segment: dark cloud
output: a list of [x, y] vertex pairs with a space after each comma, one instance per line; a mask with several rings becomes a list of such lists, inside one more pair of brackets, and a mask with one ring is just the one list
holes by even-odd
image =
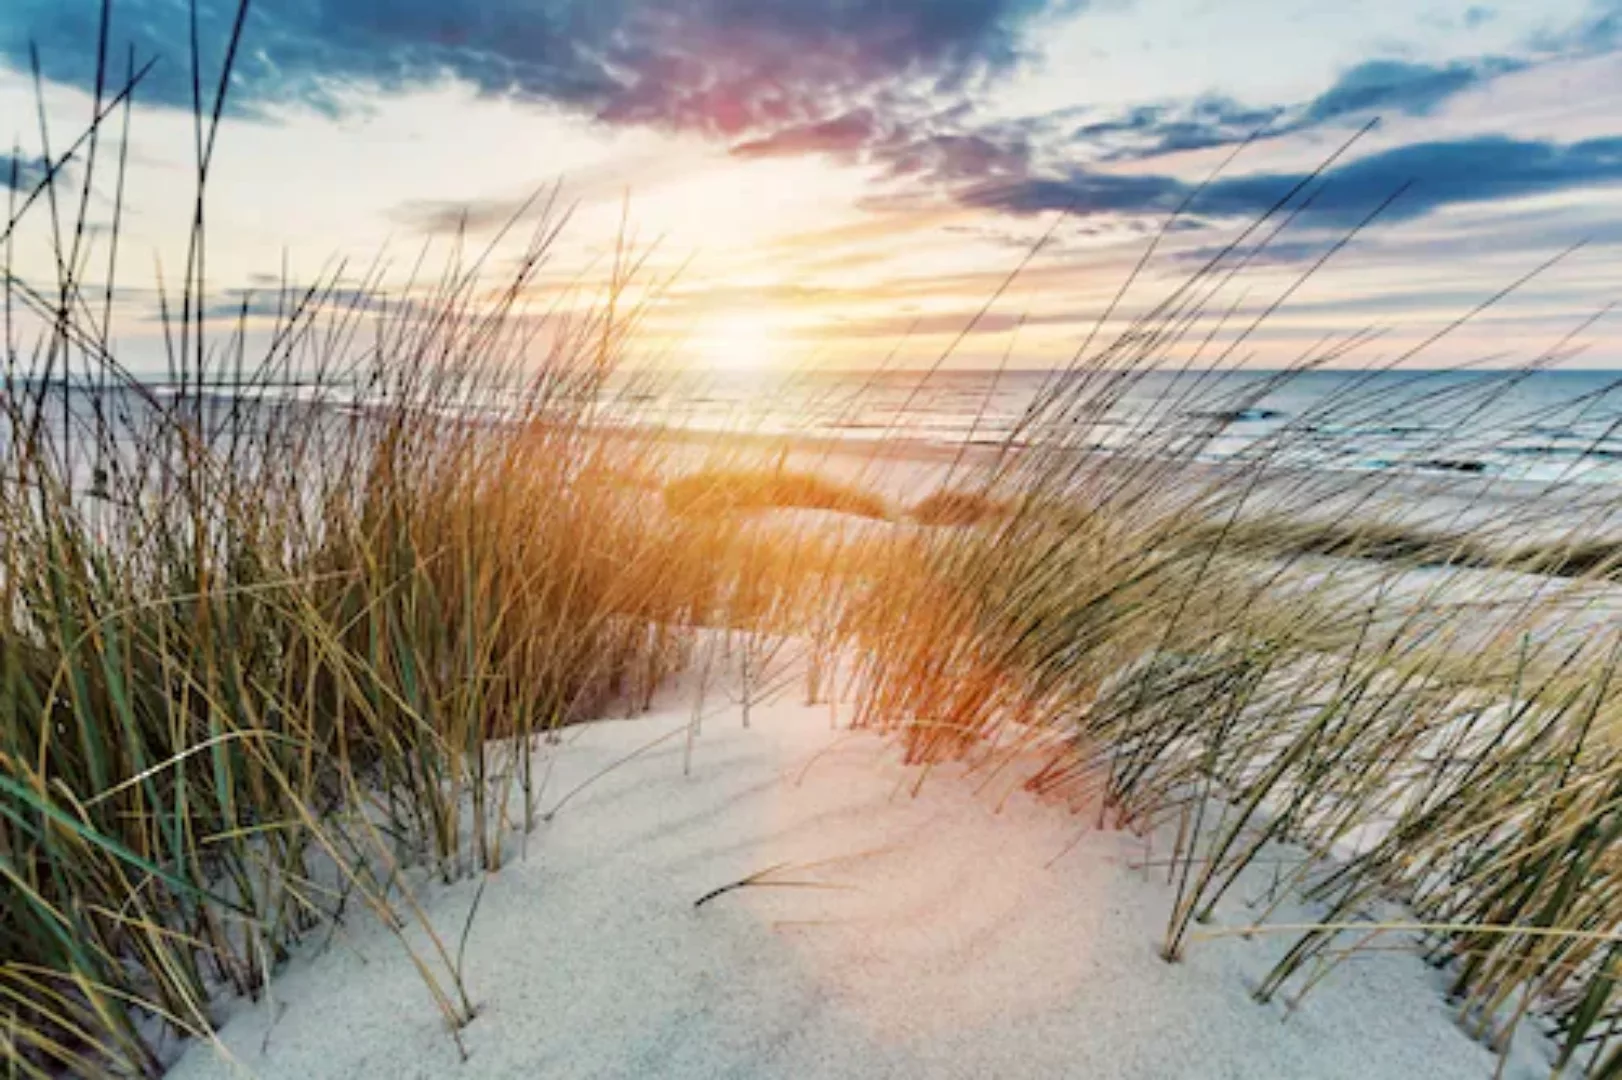
[[1219, 258], [1227, 260], [1242, 260], [1252, 267], [1286, 266], [1297, 267], [1305, 265], [1325, 252], [1334, 240], [1274, 240], [1268, 243], [1233, 247], [1219, 244], [1207, 244], [1177, 252], [1173, 257], [1179, 263], [1195, 266], [1205, 265]]
[[1526, 68], [1531, 61], [1505, 57], [1485, 57], [1431, 65], [1392, 59], [1372, 59], [1346, 70], [1325, 92], [1302, 104], [1254, 107], [1214, 94], [1184, 103], [1147, 104], [1078, 125], [1070, 131], [1069, 140], [1093, 161], [1139, 160], [1177, 152], [1235, 145], [1256, 134], [1276, 137], [1346, 121], [1354, 121], [1377, 115], [1429, 115], [1450, 99], [1502, 75]]
[[[1235, 145], [1254, 136], [1275, 137], [1382, 114], [1428, 115], [1451, 98], [1492, 79], [1528, 66], [1529, 61], [1500, 57], [1486, 57], [1434, 65], [1397, 60], [1372, 60], [1349, 69], [1318, 97], [1295, 105], [1252, 106], [1221, 95], [1206, 95], [1186, 102], [1144, 104], [1114, 115], [1079, 117], [1074, 109], [991, 125], [976, 123], [972, 109], [959, 102], [949, 110], [909, 112], [893, 102], [888, 110], [860, 109], [818, 123], [791, 125], [766, 136], [733, 145], [733, 153], [746, 157], [814, 153], [883, 166], [891, 177], [910, 177], [922, 185], [951, 186], [967, 181], [1029, 181], [1033, 162], [1045, 154], [1093, 164], [1148, 159], [1174, 153]], [[1089, 171], [1069, 186], [1081, 189], [1081, 205], [1110, 209], [1122, 204], [1175, 200], [1171, 186], [1157, 180], [1115, 180]], [[1015, 187], [1014, 207], [1031, 197], [1045, 206], [1048, 181], [1032, 181], [1035, 187]]]
[[1031, 148], [1024, 140], [1000, 138], [989, 129], [986, 133], [964, 134], [931, 134], [886, 147], [884, 159], [893, 177], [920, 177], [933, 184], [950, 184], [969, 179], [982, 180], [989, 177], [1023, 175], [1028, 172], [1032, 154]]
[[969, 206], [1020, 214], [1065, 210], [1082, 217], [1102, 214], [1159, 212], [1174, 209], [1188, 193], [1188, 185], [1178, 178], [1149, 175], [1120, 175], [1077, 169], [1065, 175], [1048, 177], [1027, 177], [1011, 181], [995, 181], [974, 186], [960, 193], [960, 201]]
[[[1570, 144], [1491, 137], [1410, 144], [1363, 157], [1333, 169], [1323, 177], [1304, 216], [1308, 222], [1332, 227], [1350, 225], [1404, 185], [1412, 185], [1386, 213], [1386, 220], [1412, 219], [1441, 207], [1557, 192], [1579, 187], [1622, 183], [1622, 137], [1599, 138]], [[1109, 174], [1079, 168], [1064, 174], [976, 185], [959, 194], [970, 205], [1020, 214], [1069, 209], [1080, 215], [1103, 213], [1163, 213], [1178, 206], [1194, 189], [1185, 181], [1170, 176]], [[1217, 180], [1203, 190], [1192, 208], [1201, 214], [1251, 217], [1264, 211], [1307, 177], [1294, 173], [1248, 175]]]
[[[1079, 0], [480, 0], [260, 0], [252, 8], [232, 90], [238, 105], [291, 100], [335, 110], [335, 88], [349, 82], [395, 89], [457, 76], [487, 93], [563, 104], [618, 122], [642, 123], [727, 136], [819, 123], [847, 112], [859, 99], [890, 86], [906, 85], [936, 95], [966, 92], [983, 80], [1010, 70], [1023, 55], [1022, 32], [1029, 19], [1046, 10], [1079, 6]], [[92, 84], [98, 3], [93, 0], [9, 0], [0, 16], [0, 62], [25, 70], [30, 39], [39, 42], [49, 78], [85, 86]], [[141, 57], [163, 58], [139, 93], [146, 99], [183, 107], [190, 105], [187, 4], [181, 0], [124, 0], [114, 6], [113, 41], [132, 41]], [[235, 0], [196, 0], [206, 64], [217, 65], [235, 15]]]
[[[1558, 192], [1573, 188], [1622, 182], [1622, 137], [1604, 137], [1569, 144], [1502, 137], [1480, 137], [1471, 139], [1410, 144], [1358, 159], [1333, 170], [1311, 211], [1317, 218], [1345, 224], [1362, 215], [1376, 202], [1405, 184], [1414, 185], [1389, 211], [1389, 219], [1415, 218], [1443, 206], [1485, 202]], [[1282, 176], [1270, 181], [1232, 180], [1218, 183], [1203, 206], [1220, 210], [1225, 199], [1235, 204], [1235, 212], [1246, 213], [1278, 195], [1282, 183], [1294, 184], [1300, 177]]]
[[[1013, 70], [1025, 57], [1031, 25], [1040, 15], [1080, 10], [1088, 0], [255, 0], [235, 73], [232, 98], [242, 110], [287, 101], [337, 111], [346, 85], [396, 90], [456, 77], [491, 95], [555, 104], [615, 123], [646, 125], [722, 138], [743, 158], [816, 153], [877, 166], [890, 188], [878, 199], [928, 198], [1020, 214], [1071, 206], [1081, 215], [1161, 213], [1179, 204], [1190, 192], [1186, 180], [1168, 175], [1110, 173], [1102, 164], [1234, 144], [1260, 131], [1275, 135], [1346, 124], [1377, 114], [1428, 115], [1458, 95], [1536, 62], [1622, 44], [1622, 0], [1598, 0], [1584, 24], [1522, 57], [1490, 56], [1440, 63], [1375, 58], [1346, 70], [1318, 97], [1294, 104], [1253, 106], [1215, 95], [1078, 119], [1074, 110], [987, 125], [973, 109], [987, 82]], [[1411, 217], [1438, 207], [1617, 180], [1617, 148], [1610, 139], [1570, 144], [1478, 138], [1411, 145], [1358, 159], [1332, 171], [1310, 214], [1326, 224], [1350, 221], [1406, 180], [1417, 183], [1391, 214]], [[29, 41], [38, 41], [47, 77], [84, 87], [92, 83], [99, 0], [0, 0], [0, 65], [27, 68]], [[111, 38], [161, 62], [137, 91], [138, 100], [189, 106], [189, 0], [118, 0]], [[407, 203], [390, 214], [417, 232], [486, 231], [510, 221], [522, 202], [499, 199]], [[1285, 174], [1224, 178], [1204, 192], [1199, 210], [1210, 215], [1255, 214], [1300, 178]], [[236, 10], [235, 0], [195, 0], [205, 67], [219, 64]], [[1491, 15], [1485, 7], [1465, 16], [1478, 24]]]
[[1225, 97], [1209, 95], [1183, 105], [1155, 104], [1136, 107], [1122, 114], [1081, 124], [1071, 132], [1071, 140], [1089, 146], [1097, 159], [1110, 160], [1150, 157], [1173, 152], [1203, 149], [1236, 143], [1273, 124], [1286, 111], [1283, 106], [1249, 107]]
[[0, 153], [0, 191], [13, 189], [26, 193], [32, 191], [45, 177], [48, 170], [46, 162], [37, 158], [25, 158], [7, 153]]
[[1504, 57], [1486, 57], [1437, 65], [1389, 59], [1373, 59], [1343, 72], [1334, 85], [1307, 105], [1289, 126], [1295, 130], [1349, 117], [1380, 113], [1422, 116], [1432, 113], [1447, 100], [1499, 76], [1521, 70], [1530, 64], [1526, 60]]

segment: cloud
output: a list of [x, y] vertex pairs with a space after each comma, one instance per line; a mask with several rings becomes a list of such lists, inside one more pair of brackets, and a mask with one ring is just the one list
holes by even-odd
[[[1081, 215], [1161, 213], [1177, 205], [1191, 190], [1186, 180], [1149, 171], [1125, 176], [1099, 166], [1237, 143], [1262, 129], [1272, 137], [1384, 114], [1430, 115], [1458, 95], [1532, 64], [1622, 41], [1622, 0], [1599, 0], [1584, 25], [1519, 57], [1486, 56], [1435, 63], [1377, 57], [1351, 67], [1316, 97], [1296, 103], [1252, 105], [1216, 94], [1078, 119], [1074, 110], [984, 124], [974, 109], [987, 85], [1022, 63], [1037, 19], [1084, 9], [1089, 0], [359, 0], [265, 0], [252, 7], [231, 91], [239, 109], [290, 101], [337, 112], [349, 86], [399, 89], [456, 77], [487, 94], [558, 105], [613, 123], [651, 126], [723, 139], [740, 158], [817, 154], [876, 166], [892, 192], [906, 188], [944, 203], [1021, 214], [1072, 206]], [[1616, 177], [1615, 148], [1607, 139], [1575, 144], [1480, 139], [1413, 144], [1338, 167], [1309, 213], [1319, 221], [1343, 224], [1407, 180], [1419, 181], [1392, 216], [1416, 216], [1436, 207], [1611, 181]], [[38, 41], [47, 77], [86, 87], [94, 81], [97, 0], [11, 0], [0, 7], [0, 65], [26, 68], [29, 42]], [[186, 0], [123, 0], [113, 5], [112, 42], [163, 60], [137, 91], [137, 99], [185, 108], [191, 101]], [[512, 219], [519, 200], [487, 197], [466, 202], [415, 202], [396, 206], [389, 216], [418, 232], [488, 231]], [[1255, 214], [1300, 177], [1265, 175], [1222, 179], [1203, 193], [1202, 213]], [[237, 0], [196, 0], [205, 68], [219, 63]]]
[[[253, 289], [237, 288], [224, 290], [222, 297], [206, 306], [203, 313], [209, 320], [235, 320], [242, 317], [253, 318], [288, 319], [296, 312], [304, 320], [318, 311], [337, 312], [365, 311], [379, 313], [395, 310], [399, 305], [385, 293], [372, 290], [321, 284], [315, 286], [301, 285]], [[162, 308], [154, 307], [148, 318], [155, 321], [162, 318]]]
[[1206, 244], [1176, 252], [1173, 257], [1177, 263], [1192, 266], [1202, 266], [1220, 258], [1225, 261], [1242, 260], [1252, 267], [1298, 267], [1306, 265], [1324, 253], [1333, 241], [1321, 240], [1274, 240], [1269, 242], [1232, 246], [1220, 244]]
[[[992, 124], [976, 123], [972, 105], [959, 101], [945, 109], [906, 108], [907, 102], [890, 102], [887, 109], [859, 108], [816, 123], [788, 125], [765, 136], [735, 143], [731, 152], [740, 157], [823, 154], [844, 162], [878, 163], [891, 178], [907, 177], [925, 186], [953, 186], [969, 180], [1031, 181], [1010, 198], [1014, 210], [1028, 200], [1048, 206], [1052, 180], [1031, 179], [1034, 161], [1045, 157], [1089, 164], [1146, 160], [1169, 154], [1235, 145], [1256, 135], [1272, 138], [1378, 115], [1428, 115], [1457, 95], [1531, 64], [1527, 59], [1480, 57], [1437, 64], [1388, 59], [1370, 60], [1348, 69], [1317, 97], [1291, 105], [1250, 105], [1212, 93], [1189, 101], [1142, 104], [1112, 115], [1088, 117], [1073, 109]], [[1066, 183], [1081, 205], [1105, 210], [1176, 202], [1179, 185], [1158, 179], [1127, 180], [1083, 170], [1071, 173]]]
[[[972, 101], [960, 101], [932, 115], [922, 109], [863, 108], [814, 123], [784, 126], [770, 135], [733, 145], [739, 156], [821, 153], [847, 161], [881, 163], [894, 175], [951, 183], [975, 174], [1013, 176], [1043, 154], [1092, 163], [1145, 160], [1169, 154], [1235, 145], [1254, 136], [1276, 138], [1327, 126], [1349, 126], [1374, 116], [1430, 116], [1454, 99], [1494, 80], [1548, 62], [1622, 45], [1622, 0], [1595, 0], [1588, 18], [1559, 35], [1528, 44], [1522, 55], [1486, 55], [1434, 62], [1375, 56], [1343, 71], [1318, 96], [1292, 103], [1250, 105], [1213, 92], [1187, 101], [1142, 104], [1111, 115], [1075, 118], [1079, 110], [1071, 108], [990, 126], [975, 126]], [[1157, 187], [1153, 184], [1119, 184], [1087, 174], [1083, 202], [1110, 206]], [[1476, 28], [1496, 17], [1493, 9], [1477, 5], [1463, 13], [1464, 24]]]
[[1057, 316], [1036, 317], [1023, 314], [996, 312], [986, 313], [969, 306], [965, 310], [924, 314], [897, 314], [841, 321], [837, 329], [842, 338], [877, 338], [896, 341], [911, 337], [923, 337], [964, 333], [978, 335], [1006, 333], [1025, 325], [1075, 322], [1086, 318], [1072, 312]]
[[475, 233], [497, 230], [514, 222], [535, 205], [534, 197], [510, 198], [492, 197], [466, 200], [412, 200], [398, 205], [389, 210], [388, 215], [393, 221], [418, 233], [437, 235], [457, 234], [462, 232]]
[[975, 121], [973, 104], [963, 99], [942, 107], [923, 101], [889, 101], [881, 108], [855, 110], [818, 124], [791, 126], [761, 138], [734, 143], [730, 151], [734, 156], [749, 158], [820, 153], [847, 164], [874, 164], [890, 179], [907, 179], [917, 186], [941, 186], [999, 176], [1012, 177], [1028, 175], [1036, 151], [1035, 140], [1053, 126], [1050, 117], [1038, 117], [985, 123]]
[[1559, 55], [1592, 55], [1612, 51], [1622, 45], [1622, 0], [1592, 0], [1584, 16], [1574, 24], [1555, 30], [1546, 31], [1533, 39], [1532, 46], [1541, 52]]
[[[1095, 168], [1113, 162], [1149, 160], [1166, 154], [1235, 145], [1258, 134], [1271, 138], [1377, 114], [1427, 115], [1457, 94], [1525, 66], [1528, 62], [1496, 56], [1438, 64], [1375, 59], [1346, 70], [1323, 94], [1297, 105], [1252, 106], [1221, 95], [1206, 95], [1188, 102], [1144, 104], [1114, 115], [1076, 120], [1076, 109], [990, 124], [976, 123], [972, 106], [960, 103], [932, 112], [860, 108], [814, 124], [792, 125], [734, 145], [731, 153], [744, 157], [821, 153], [846, 162], [878, 164], [888, 178], [912, 181], [914, 192], [876, 196], [869, 205], [917, 206], [926, 203], [930, 192], [955, 196], [962, 205], [1021, 214], [1069, 206], [1081, 215], [1166, 212], [1181, 203], [1191, 188], [1179, 178], [1150, 174], [1121, 175]], [[1286, 177], [1279, 185], [1232, 180], [1206, 193], [1221, 213], [1221, 200], [1245, 204], [1242, 213], [1258, 212], [1291, 185]], [[1313, 213], [1321, 219], [1356, 217], [1341, 183]], [[1425, 150], [1390, 159], [1393, 167], [1410, 164], [1447, 168], [1453, 159], [1436, 144], [1426, 144], [1439, 160], [1427, 163]], [[1348, 173], [1361, 191], [1368, 186], [1361, 173]], [[1064, 160], [1066, 167], [1043, 169], [1038, 162]]]
[[[1332, 171], [1310, 214], [1331, 224], [1348, 224], [1405, 183], [1414, 185], [1388, 212], [1388, 219], [1411, 219], [1445, 206], [1493, 201], [1560, 192], [1574, 188], [1622, 182], [1622, 137], [1597, 138], [1569, 144], [1493, 136], [1409, 144], [1352, 161]], [[1301, 177], [1286, 175], [1273, 178], [1241, 179], [1219, 182], [1200, 205], [1219, 212], [1226, 201], [1237, 213], [1255, 211]]]
[[887, 148], [886, 161], [892, 177], [921, 177], [932, 183], [950, 184], [967, 179], [983, 179], [996, 176], [1019, 176], [1028, 172], [1032, 156], [1031, 145], [1019, 138], [999, 138], [994, 131], [966, 134], [939, 133], [926, 135]]
[[1142, 160], [1167, 154], [1235, 145], [1257, 134], [1274, 138], [1345, 121], [1355, 121], [1378, 115], [1429, 116], [1450, 99], [1503, 75], [1526, 69], [1531, 60], [1491, 56], [1434, 64], [1392, 59], [1370, 59], [1343, 72], [1328, 89], [1310, 100], [1292, 105], [1250, 106], [1220, 95], [1208, 95], [1188, 102], [1146, 104], [1076, 126], [1069, 133], [1069, 141], [1094, 161]]
[[1140, 213], [1168, 211], [1176, 207], [1190, 190], [1186, 182], [1176, 178], [1151, 175], [1117, 175], [1076, 168], [1065, 175], [1028, 177], [1012, 181], [979, 184], [960, 193], [959, 198], [965, 205], [1023, 215], [1065, 209], [1080, 217], [1123, 212]]
[[[616, 122], [645, 124], [731, 137], [823, 122], [888, 89], [907, 86], [929, 95], [960, 93], [1009, 70], [1024, 56], [1023, 28], [1045, 11], [1077, 8], [1083, 0], [888, 0], [878, 4], [841, 0], [299, 0], [255, 5], [250, 13], [231, 91], [239, 107], [291, 100], [334, 111], [345, 83], [397, 89], [456, 76], [489, 94], [561, 104]], [[0, 63], [26, 70], [31, 39], [40, 45], [47, 77], [82, 86], [93, 84], [98, 4], [90, 0], [9, 0], [0, 16]], [[126, 0], [114, 5], [112, 41], [134, 43], [139, 58], [162, 57], [139, 96], [177, 107], [190, 106], [189, 21], [177, 0]], [[235, 0], [196, 0], [206, 71], [217, 68], [235, 13]]]
[[[31, 192], [46, 176], [48, 169], [46, 162], [42, 159], [19, 157], [13, 154], [5, 153], [0, 155], [0, 190], [14, 190], [25, 193]], [[58, 176], [62, 177], [62, 170], [58, 170]]]
[[[1325, 175], [1302, 219], [1332, 228], [1351, 225], [1404, 185], [1413, 185], [1385, 214], [1385, 220], [1413, 219], [1442, 207], [1559, 192], [1578, 187], [1622, 183], [1622, 137], [1598, 138], [1570, 144], [1496, 137], [1417, 143], [1378, 152], [1336, 167]], [[1081, 168], [1061, 174], [979, 184], [958, 194], [966, 204], [1020, 215], [1066, 209], [1082, 216], [1101, 213], [1161, 213], [1173, 209], [1195, 189], [1176, 177], [1143, 174], [1117, 175]], [[1308, 177], [1295, 173], [1270, 173], [1218, 179], [1201, 192], [1192, 209], [1203, 214], [1249, 217], [1263, 212]]]
[[1208, 95], [1187, 103], [1141, 105], [1115, 116], [1085, 123], [1070, 131], [1070, 139], [1091, 149], [1096, 160], [1119, 160], [1151, 157], [1169, 153], [1234, 144], [1273, 124], [1286, 110], [1283, 106], [1249, 107], [1224, 96]]
[[746, 158], [785, 156], [819, 153], [838, 156], [858, 154], [875, 142], [883, 130], [879, 120], [871, 109], [860, 109], [817, 123], [789, 126], [764, 137], [741, 142], [730, 148], [733, 155]]
[[1484, 57], [1441, 64], [1429, 64], [1390, 59], [1372, 59], [1346, 70], [1329, 89], [1309, 103], [1289, 125], [1291, 129], [1305, 128], [1348, 117], [1384, 113], [1400, 113], [1417, 116], [1429, 115], [1451, 98], [1502, 75], [1525, 69], [1529, 60], [1505, 57]]

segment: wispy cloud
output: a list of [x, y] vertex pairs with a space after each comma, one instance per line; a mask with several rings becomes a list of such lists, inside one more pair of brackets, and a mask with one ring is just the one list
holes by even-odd
[[[400, 304], [383, 291], [330, 285], [300, 286], [291, 284], [287, 287], [241, 288], [224, 290], [219, 299], [206, 306], [202, 315], [211, 320], [230, 321], [240, 319], [290, 319], [296, 314], [303, 320], [318, 312], [341, 313], [367, 312], [381, 313], [398, 309]], [[153, 305], [148, 312], [148, 320], [161, 321], [164, 317], [161, 306]]]
[[[1605, 37], [1609, 8], [1622, 25], [1622, 0], [1607, 0], [1571, 39], [1557, 46], [1546, 41], [1520, 55], [1489, 55], [1432, 63], [1390, 58], [1370, 59], [1345, 70], [1324, 91], [1305, 101], [1254, 106], [1212, 93], [1187, 102], [1148, 103], [1111, 115], [1075, 118], [1075, 110], [977, 125], [973, 109], [960, 107], [900, 122], [867, 112], [814, 128], [795, 128], [733, 147], [736, 154], [819, 153], [884, 166], [885, 176], [915, 180], [914, 188], [878, 197], [874, 205], [921, 206], [944, 197], [970, 208], [1022, 215], [1062, 209], [1084, 218], [1164, 213], [1183, 203], [1196, 189], [1181, 170], [1143, 168], [1174, 153], [1231, 146], [1256, 137], [1267, 140], [1326, 128], [1344, 130], [1373, 117], [1432, 115], [1460, 95], [1535, 66], [1581, 55]], [[1601, 138], [1572, 142], [1490, 136], [1408, 143], [1351, 160], [1324, 175], [1302, 215], [1303, 223], [1344, 228], [1401, 188], [1410, 188], [1385, 214], [1388, 220], [1414, 219], [1439, 208], [1622, 183], [1622, 139]], [[1261, 173], [1218, 179], [1200, 192], [1195, 211], [1212, 216], [1253, 216], [1308, 178], [1299, 172]], [[1131, 162], [1139, 166], [1128, 171], [1109, 167]]]
[[412, 200], [392, 208], [387, 212], [390, 219], [414, 232], [433, 235], [448, 235], [466, 232], [474, 234], [496, 230], [517, 222], [536, 205], [536, 200], [533, 196], [508, 198], [490, 197], [461, 200]]
[[[1431, 117], [1455, 99], [1509, 75], [1622, 46], [1622, 0], [1598, 0], [1579, 23], [1525, 42], [1513, 55], [1495, 54], [1428, 62], [1393, 56], [1369, 58], [1344, 70], [1321, 92], [1302, 101], [1250, 104], [1214, 92], [1185, 101], [1140, 103], [1112, 114], [1077, 117], [1077, 109], [980, 125], [971, 106], [900, 118], [864, 111], [813, 127], [797, 127], [734, 146], [739, 155], [814, 153], [882, 165], [887, 176], [915, 178], [921, 191], [884, 198], [886, 205], [922, 204], [923, 189], [944, 190], [968, 207], [1022, 213], [1067, 208], [1083, 215], [1161, 213], [1180, 203], [1192, 190], [1182, 175], [1112, 171], [1102, 165], [1149, 162], [1178, 153], [1234, 146], [1251, 139], [1270, 140], [1326, 128], [1345, 130], [1374, 117]], [[1339, 168], [1316, 199], [1308, 216], [1324, 224], [1346, 224], [1400, 186], [1414, 181], [1416, 187], [1387, 215], [1393, 218], [1414, 217], [1446, 205], [1560, 191], [1618, 180], [1609, 139], [1563, 145], [1558, 142], [1484, 138], [1416, 143], [1371, 156]], [[1204, 193], [1201, 206], [1214, 215], [1258, 213], [1303, 177], [1264, 175], [1221, 181]], [[1493, 19], [1493, 10], [1476, 6], [1462, 16], [1470, 27]]]
[[1432, 113], [1449, 100], [1497, 77], [1526, 69], [1532, 62], [1524, 58], [1492, 56], [1436, 64], [1420, 63], [1397, 59], [1371, 59], [1346, 70], [1330, 88], [1307, 104], [1287, 127], [1301, 129], [1337, 120], [1380, 113], [1422, 116]]
[[870, 108], [862, 108], [822, 121], [787, 126], [762, 137], [745, 140], [734, 145], [730, 150], [734, 155], [746, 158], [798, 155], [815, 153], [852, 157], [895, 135]]
[[1095, 158], [1106, 160], [1151, 157], [1177, 152], [1210, 148], [1235, 143], [1273, 125], [1286, 110], [1283, 106], [1249, 107], [1224, 96], [1208, 95], [1190, 102], [1139, 105], [1115, 116], [1092, 120], [1073, 128], [1068, 139]]
[[1607, 52], [1622, 46], [1622, 0], [1591, 0], [1587, 15], [1573, 25], [1546, 30], [1535, 37], [1531, 43], [1534, 48], [1544, 53], [1590, 55]]
[[1073, 158], [1093, 162], [1138, 161], [1184, 152], [1232, 146], [1253, 138], [1276, 138], [1330, 126], [1348, 126], [1376, 116], [1426, 116], [1435, 112], [1452, 99], [1502, 76], [1528, 69], [1532, 59], [1488, 56], [1434, 64], [1395, 59], [1369, 59], [1341, 73], [1327, 89], [1307, 101], [1252, 106], [1222, 95], [1208, 94], [1189, 101], [1148, 103], [1073, 124], [1060, 124], [1073, 110], [1028, 121], [1027, 132], [1042, 132], [1049, 152], [1061, 150]]
[[[1400, 189], [1408, 189], [1386, 212], [1387, 221], [1414, 218], [1444, 206], [1553, 193], [1579, 187], [1622, 183], [1622, 137], [1599, 138], [1570, 144], [1494, 136], [1460, 140], [1413, 143], [1374, 153], [1329, 170], [1315, 187], [1302, 214], [1304, 222], [1341, 227], [1355, 222]], [[961, 191], [960, 198], [973, 205], [1022, 215], [1065, 209], [1079, 215], [1131, 212], [1146, 213], [1168, 211], [1196, 192], [1189, 182], [1170, 175], [1106, 173], [1083, 168], [1008, 182], [987, 182]], [[1191, 209], [1203, 214], [1249, 216], [1262, 213], [1309, 177], [1300, 173], [1263, 173], [1218, 179], [1201, 190]]]

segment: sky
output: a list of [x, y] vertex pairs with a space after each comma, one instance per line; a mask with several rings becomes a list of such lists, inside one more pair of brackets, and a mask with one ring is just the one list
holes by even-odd
[[[1370, 343], [1338, 363], [1527, 363], [1558, 347], [1576, 364], [1622, 368], [1622, 316], [1605, 315], [1622, 283], [1622, 0], [587, 0], [256, 0], [245, 15], [209, 173], [207, 281], [223, 334], [236, 314], [268, 327], [278, 288], [336, 279], [342, 301], [379, 311], [424, 287], [411, 268], [491, 246], [483, 268], [494, 291], [536, 230], [553, 235], [536, 285], [540, 310], [569, 312], [595, 303], [615, 266], [635, 265], [634, 298], [643, 305], [637, 362], [707, 368], [1059, 365], [1151, 306], [1293, 191], [1231, 289], [1235, 319], [1267, 318], [1221, 361], [1275, 367], [1367, 329]], [[54, 174], [57, 200], [37, 197], [11, 238], [10, 273], [49, 294], [55, 288], [61, 232], [83, 199], [88, 227], [77, 247], [87, 290], [117, 280], [116, 334], [133, 368], [162, 364], [162, 296], [178, 287], [196, 180], [189, 0], [113, 0], [105, 41], [113, 83], [142, 66], [125, 135], [121, 113], [98, 136], [99, 161], [68, 151], [94, 112], [102, 0], [7, 0], [0, 15], [0, 192], [16, 205]], [[195, 32], [208, 104], [238, 15], [237, 0], [197, 0]], [[1506, 287], [1578, 244], [1583, 245], [1417, 355], [1407, 354]]]

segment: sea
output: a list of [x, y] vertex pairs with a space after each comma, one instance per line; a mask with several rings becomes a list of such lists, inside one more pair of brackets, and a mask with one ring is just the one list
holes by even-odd
[[[1600, 485], [1622, 485], [1622, 370], [1445, 371], [1347, 370], [1268, 371], [1230, 370], [1057, 373], [1044, 371], [730, 372], [628, 375], [614, 380], [592, 402], [603, 422], [858, 441], [903, 440], [939, 446], [1017, 446], [1061, 432], [1068, 444], [1101, 453], [1152, 453], [1180, 432], [1197, 432], [1197, 441], [1179, 441], [1179, 455], [1215, 463], [1257, 456], [1314, 468]], [[137, 391], [70, 384], [65, 408], [48, 407], [43, 415], [52, 428], [88, 430], [97, 415], [127, 421], [159, 401], [197, 392], [152, 379]], [[374, 409], [385, 404], [363, 388], [291, 381], [252, 389], [253, 403], [300, 403], [341, 414]], [[484, 391], [451, 407], [470, 417], [496, 422], [515, 413], [523, 391]], [[215, 383], [202, 392], [214, 416], [241, 407], [240, 391]]]
[[1192, 453], [1178, 440], [1179, 452], [1207, 462], [1235, 461], [1260, 454], [1308, 467], [1498, 478], [1549, 483], [1622, 484], [1622, 370], [1444, 371], [1389, 370], [1215, 371], [1063, 373], [1027, 371], [844, 372], [785, 377], [753, 372], [680, 380], [623, 401], [625, 414], [698, 431], [745, 431], [856, 440], [894, 438], [944, 445], [1019, 445], [1064, 427], [1071, 444], [1106, 453], [1150, 453], [1182, 431], [1200, 433]]

